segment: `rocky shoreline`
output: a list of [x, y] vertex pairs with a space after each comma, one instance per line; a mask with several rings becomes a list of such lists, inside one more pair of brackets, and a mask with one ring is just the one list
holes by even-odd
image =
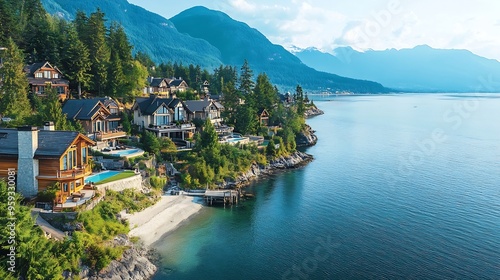
[[304, 114], [306, 118], [309, 118], [314, 116], [323, 115], [324, 113], [323, 111], [319, 109], [314, 105], [312, 105], [306, 110]]

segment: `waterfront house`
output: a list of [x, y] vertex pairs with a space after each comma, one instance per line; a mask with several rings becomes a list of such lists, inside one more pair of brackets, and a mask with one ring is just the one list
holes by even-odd
[[105, 143], [110, 146], [116, 146], [116, 140], [120, 138], [126, 137], [126, 133], [122, 129], [121, 124], [120, 126], [121, 119], [120, 115], [121, 105], [112, 99], [108, 98], [96, 98], [92, 99], [77, 99], [67, 100], [63, 106], [62, 110], [68, 119], [74, 121], [79, 121], [90, 138]]
[[54, 88], [62, 101], [66, 100], [69, 96], [69, 81], [64, 79], [62, 73], [56, 66], [52, 66], [49, 62], [42, 62], [40, 63], [36, 63], [29, 65], [24, 68], [24, 72], [26, 73], [28, 79], [30, 91], [34, 94], [44, 97], [46, 95], [45, 91], [49, 88]]
[[171, 92], [169, 82], [169, 80], [165, 78], [160, 78], [148, 77], [148, 85], [144, 90], [144, 94], [153, 94], [164, 95], [168, 97], [169, 97]]
[[44, 130], [40, 130], [36, 127], [26, 126], [15, 129], [0, 129], [0, 177], [5, 178], [9, 175], [9, 170], [15, 170], [16, 176], [16, 191], [20, 193], [27, 198], [32, 198], [40, 191], [55, 183], [59, 183], [60, 189], [57, 194], [57, 201], [62, 203], [73, 193], [81, 191], [84, 187], [85, 177], [92, 173], [90, 162], [90, 146], [96, 145], [94, 141], [80, 133], [72, 131], [53, 131], [53, 124], [46, 123]]
[[182, 92], [186, 91], [189, 87], [186, 81], [181, 78], [183, 77], [176, 78], [175, 77], [167, 79], [170, 89], [170, 93]]
[[191, 138], [196, 128], [193, 124], [189, 122], [187, 114], [187, 107], [182, 100], [175, 98], [165, 98], [155, 95], [151, 95], [147, 98], [136, 98], [132, 109], [134, 113], [134, 122], [140, 128], [148, 130], [154, 133], [159, 137], [166, 137], [178, 139], [182, 139]]
[[221, 114], [224, 108], [224, 107], [221, 103], [208, 99], [203, 100], [192, 100], [184, 101], [187, 109], [188, 114], [188, 118], [191, 122], [194, 119], [198, 119], [205, 120], [210, 117], [211, 123], [218, 124], [222, 122]]

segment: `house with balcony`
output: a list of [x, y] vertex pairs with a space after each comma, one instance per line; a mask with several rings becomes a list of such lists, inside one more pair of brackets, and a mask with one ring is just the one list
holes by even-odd
[[171, 91], [171, 89], [169, 84], [169, 80], [165, 78], [162, 78], [148, 77], [148, 82], [147, 80], [148, 85], [144, 88], [144, 94], [150, 95], [151, 94], [155, 94], [170, 97]]
[[36, 127], [26, 126], [15, 129], [0, 129], [0, 178], [7, 178], [15, 173], [16, 185], [16, 191], [20, 193], [26, 198], [32, 198], [52, 184], [59, 183], [59, 190], [57, 194], [56, 202], [64, 203], [68, 197], [83, 190], [85, 183], [85, 177], [92, 173], [90, 162], [90, 147], [96, 143], [83, 134], [72, 131], [57, 131], [51, 130], [53, 126], [48, 125], [44, 130], [40, 130]]
[[196, 128], [190, 121], [189, 122], [187, 108], [184, 102], [176, 98], [165, 98], [155, 95], [151, 95], [147, 98], [136, 98], [132, 109], [134, 113], [134, 123], [143, 129], [145, 129], [154, 133], [159, 137], [168, 137], [172, 139], [179, 139], [184, 140], [193, 136]]
[[30, 91], [34, 94], [42, 97], [46, 96], [46, 91], [49, 87], [55, 89], [58, 95], [60, 100], [65, 101], [69, 96], [69, 81], [63, 78], [63, 74], [56, 66], [52, 66], [49, 62], [42, 62], [29, 65], [24, 68], [24, 72], [26, 73], [29, 84]]
[[220, 103], [207, 98], [204, 100], [192, 100], [184, 101], [188, 114], [188, 120], [192, 121], [194, 119], [198, 119], [205, 120], [209, 118], [213, 124], [217, 125], [223, 122], [223, 118], [222, 120], [221, 114], [225, 107]]
[[189, 87], [186, 81], [182, 79], [182, 77], [177, 78], [173, 77], [174, 78], [168, 78], [166, 79], [168, 82], [170, 89], [170, 93], [172, 94], [178, 92], [182, 92], [186, 91]]
[[81, 123], [87, 134], [92, 139], [98, 141], [101, 148], [105, 146], [116, 147], [118, 139], [126, 137], [126, 132], [123, 131], [121, 125], [120, 104], [114, 100], [109, 98], [95, 98], [93, 99], [75, 99], [67, 100], [64, 104], [62, 110], [68, 119], [72, 121], [78, 121]]

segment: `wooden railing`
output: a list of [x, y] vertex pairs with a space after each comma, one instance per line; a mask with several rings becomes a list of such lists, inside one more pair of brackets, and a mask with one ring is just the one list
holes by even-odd
[[126, 136], [126, 132], [122, 131], [115, 131], [111, 132], [102, 132], [96, 133], [96, 139], [99, 141], [116, 138], [122, 137]]
[[91, 166], [87, 164], [88, 165], [81, 166], [73, 169], [67, 170], [59, 170], [57, 173], [56, 177], [59, 178], [75, 178], [84, 176], [91, 173]]

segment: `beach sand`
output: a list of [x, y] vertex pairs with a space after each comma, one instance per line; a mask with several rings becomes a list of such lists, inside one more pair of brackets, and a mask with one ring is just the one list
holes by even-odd
[[195, 202], [196, 198], [182, 195], [174, 196], [167, 195], [169, 196], [162, 196], [161, 200], [154, 205], [140, 212], [123, 216], [128, 219], [131, 230], [128, 236], [135, 236], [139, 237], [145, 246], [149, 247], [163, 236], [177, 228], [180, 224], [200, 211], [204, 206], [199, 202]]

